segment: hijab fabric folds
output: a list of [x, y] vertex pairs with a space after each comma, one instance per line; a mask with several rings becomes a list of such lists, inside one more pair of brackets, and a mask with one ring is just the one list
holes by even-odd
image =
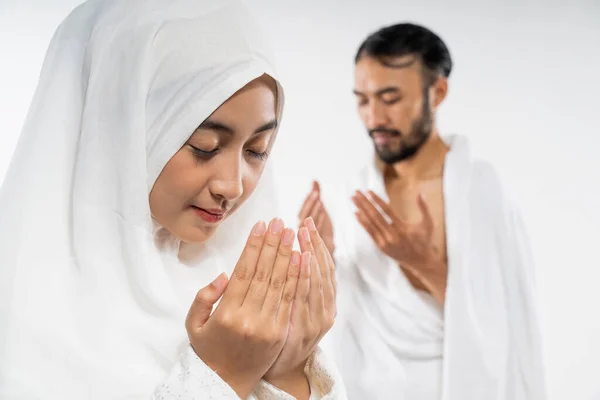
[[[265, 73], [275, 78], [269, 49], [248, 10], [237, 0], [91, 0], [76, 8], [57, 29], [50, 45], [27, 119], [0, 194], [0, 398], [53, 398], [72, 399], [148, 397], [170, 369], [187, 342], [184, 321], [195, 292], [224, 271], [230, 273], [254, 221], [273, 218], [277, 212], [272, 175], [268, 165], [258, 187], [245, 205], [228, 219], [207, 244], [186, 249], [183, 262], [179, 257], [180, 243], [152, 221], [147, 197], [161, 170], [203, 120], [239, 89]], [[278, 87], [278, 117], [283, 107], [283, 91]]]

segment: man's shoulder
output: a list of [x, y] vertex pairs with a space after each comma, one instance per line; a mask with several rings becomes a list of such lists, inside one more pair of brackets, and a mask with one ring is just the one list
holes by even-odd
[[487, 191], [491, 191], [497, 194], [501, 194], [504, 190], [503, 183], [497, 168], [489, 161], [482, 158], [474, 157], [471, 161], [470, 166], [471, 172], [471, 185], [475, 187], [475, 189], [483, 189]]
[[511, 197], [509, 188], [507, 187], [506, 182], [501, 173], [489, 160], [474, 152], [471, 146], [470, 141], [466, 136], [458, 135], [453, 135], [446, 139], [450, 145], [450, 152], [446, 162], [450, 161], [454, 176], [461, 180], [467, 179], [468, 185], [471, 195], [483, 196], [497, 200], [505, 200]]
[[513, 190], [500, 171], [489, 161], [482, 158], [478, 158], [474, 157], [470, 163], [470, 186], [469, 190], [472, 204], [478, 204], [485, 209], [486, 213], [493, 213], [499, 216], [503, 216], [512, 209], [517, 208]]

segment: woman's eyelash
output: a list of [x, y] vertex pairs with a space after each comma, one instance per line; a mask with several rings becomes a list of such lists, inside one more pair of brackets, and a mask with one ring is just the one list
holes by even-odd
[[210, 151], [206, 151], [190, 145], [190, 146], [193, 150], [196, 156], [202, 159], [208, 159], [215, 155], [217, 153], [218, 149], [219, 148], [215, 148], [215, 149]]
[[[190, 146], [195, 154], [195, 156], [201, 160], [207, 160], [213, 157], [220, 149], [216, 148], [210, 151], [206, 151], [198, 148], [194, 146], [190, 145]], [[268, 156], [268, 151], [260, 152], [256, 152], [251, 150], [247, 150], [250, 156], [260, 160], [265, 160]]]
[[268, 152], [266, 151], [260, 153], [249, 150], [249, 152], [251, 155], [251, 156], [261, 160], [265, 160], [268, 156]]

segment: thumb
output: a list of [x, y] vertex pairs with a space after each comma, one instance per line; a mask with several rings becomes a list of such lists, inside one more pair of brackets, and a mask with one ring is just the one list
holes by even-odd
[[212, 282], [207, 286], [198, 291], [186, 319], [186, 326], [188, 330], [196, 330], [202, 327], [208, 319], [212, 311], [214, 305], [222, 296], [228, 284], [228, 279], [225, 273], [222, 273]]

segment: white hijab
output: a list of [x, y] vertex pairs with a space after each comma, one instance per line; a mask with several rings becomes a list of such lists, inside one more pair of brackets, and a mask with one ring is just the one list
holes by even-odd
[[[186, 249], [186, 262], [178, 260], [179, 242], [153, 223], [147, 195], [162, 169], [202, 121], [239, 89], [265, 73], [274, 77], [270, 54], [248, 10], [238, 0], [90, 0], [74, 10], [55, 32], [46, 57], [39, 82], [20, 140], [0, 193], [0, 398], [89, 399], [142, 398], [150, 395], [176, 361], [187, 340], [184, 319], [196, 291], [211, 282], [221, 271], [230, 272], [253, 222], [275, 216], [272, 176], [267, 168], [253, 197], [217, 231], [208, 244]], [[284, 96], [279, 86], [277, 111], [280, 118]]]

